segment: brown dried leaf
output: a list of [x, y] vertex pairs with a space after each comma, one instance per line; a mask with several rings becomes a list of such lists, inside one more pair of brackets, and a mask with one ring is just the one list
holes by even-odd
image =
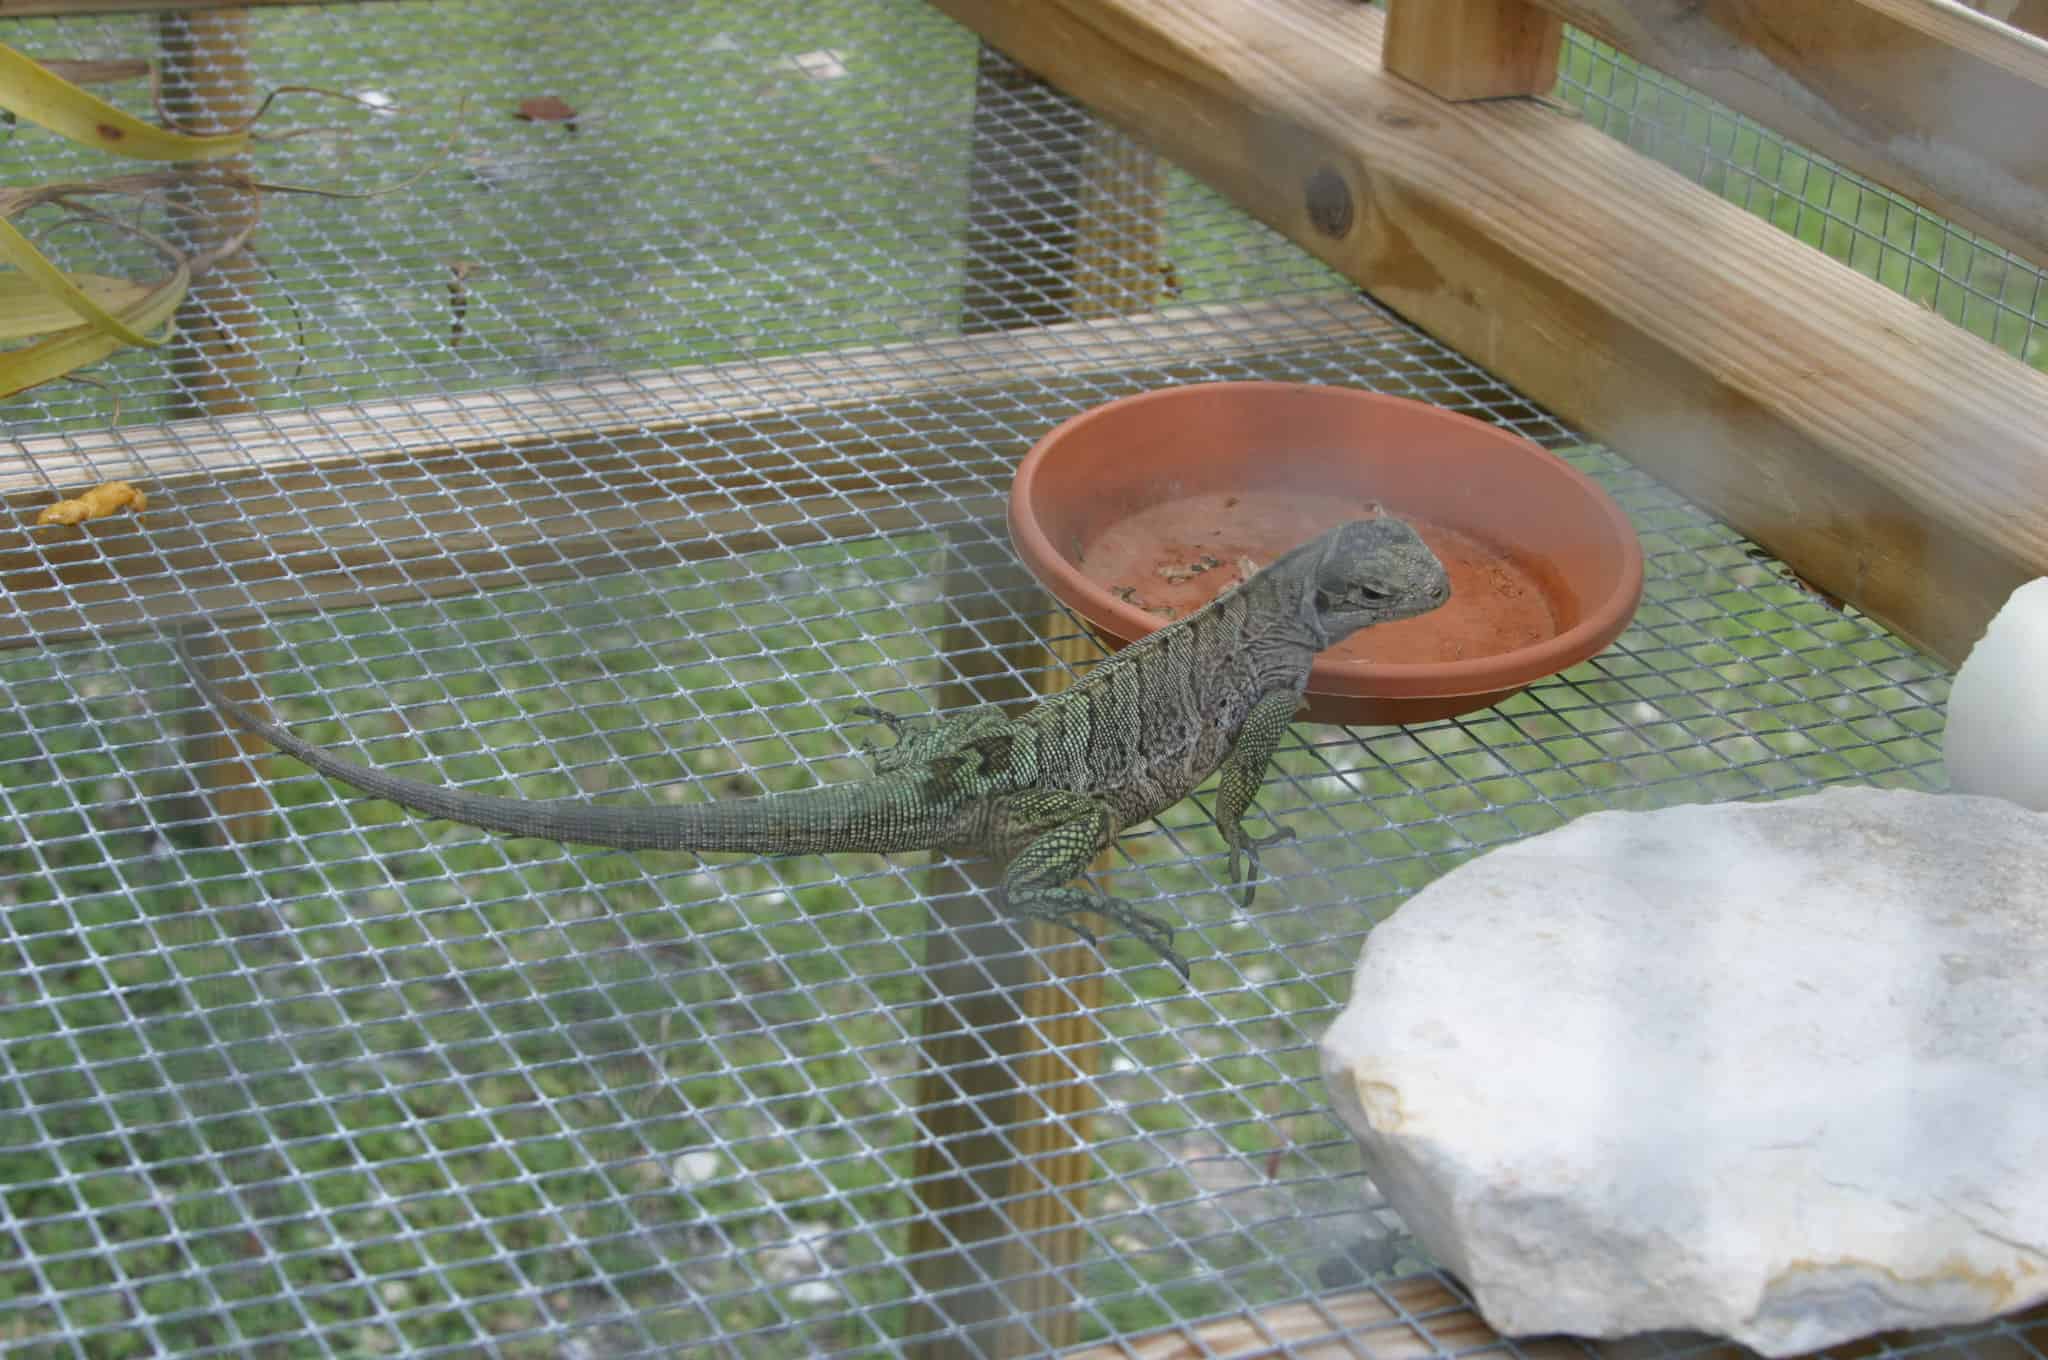
[[518, 104], [514, 116], [520, 120], [539, 123], [557, 122], [565, 124], [573, 132], [579, 114], [570, 104], [555, 96], [549, 95], [523, 99]]

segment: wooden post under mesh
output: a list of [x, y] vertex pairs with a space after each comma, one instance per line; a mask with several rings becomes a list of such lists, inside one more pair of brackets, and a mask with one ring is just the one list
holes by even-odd
[[[213, 260], [199, 271], [179, 308], [170, 364], [180, 393], [165, 417], [237, 415], [254, 410], [265, 379], [256, 348], [264, 327], [255, 299], [262, 271], [251, 251], [243, 249]], [[250, 15], [240, 8], [158, 15], [163, 106], [185, 131], [204, 134], [238, 127], [256, 107], [248, 49]], [[189, 746], [213, 816], [228, 841], [263, 839], [273, 828], [273, 803], [255, 765], [264, 743], [204, 717], [191, 733]], [[246, 156], [193, 167], [169, 197], [170, 228], [177, 246], [198, 256], [212, 253], [254, 227], [260, 205], [256, 194], [221, 182], [212, 172], [223, 169], [249, 170]], [[229, 692], [254, 701], [266, 653], [247, 632], [236, 635], [242, 670], [229, 663]]]
[[[935, 935], [928, 946], [927, 972], [934, 995], [924, 1011], [917, 1188], [924, 1214], [912, 1224], [910, 1268], [929, 1302], [914, 1306], [908, 1330], [916, 1358], [1037, 1355], [1078, 1342], [1081, 1315], [1073, 1275], [1085, 1246], [1083, 1197], [1092, 1172], [1082, 1125], [1092, 1107], [1100, 1059], [1101, 958], [1062, 929], [1033, 922], [1020, 929], [991, 911], [1000, 874], [992, 865], [932, 872]], [[981, 62], [963, 330], [981, 330], [1150, 310], [1163, 292], [1163, 163], [986, 49]], [[952, 632], [943, 651], [964, 673], [941, 701], [947, 710], [1007, 698], [999, 675], [976, 678], [979, 668], [1009, 674], [985, 649], [991, 643], [1021, 671], [1046, 675], [1045, 693], [1070, 684], [1068, 664], [1098, 654], [1085, 638], [1070, 636], [1049, 647], [1037, 638], [1072, 633], [1065, 614], [1048, 616], [1035, 637], [1016, 612]], [[1007, 579], [1024, 599], [1043, 598], [1013, 564]], [[1013, 116], [1018, 100], [1029, 105], [1028, 121]]]
[[[1036, 1355], [1077, 1342], [1079, 1315], [1071, 1271], [1084, 1249], [1082, 1196], [1092, 1173], [1081, 1125], [1093, 1108], [1101, 1036], [1096, 1014], [1103, 995], [1102, 959], [1068, 931], [1040, 922], [1017, 925], [999, 914], [999, 865], [938, 866], [927, 875], [935, 926], [924, 960], [932, 996], [923, 1013], [916, 1186], [923, 1212], [911, 1229], [911, 1270], [933, 1303], [918, 1308], [909, 1330], [920, 1360], [959, 1355], [962, 1335], [973, 1340], [967, 1353], [994, 1357]], [[1022, 642], [1022, 659], [1070, 660], [1095, 651], [1085, 639], [1070, 636], [1052, 647], [1023, 637], [1024, 627], [1008, 620], [1000, 630]], [[982, 701], [970, 681], [945, 700]], [[1056, 666], [1046, 672], [1061, 688], [1071, 673]], [[1048, 627], [1072, 628], [1061, 614]]]
[[[234, 415], [254, 410], [265, 379], [257, 348], [263, 335], [263, 319], [255, 301], [263, 272], [253, 253], [245, 247], [199, 268], [179, 310], [171, 365], [183, 408], [166, 415]], [[255, 84], [248, 54], [250, 14], [242, 8], [159, 14], [157, 23], [162, 59], [162, 103], [183, 130], [199, 135], [240, 128], [255, 108]], [[249, 173], [252, 164], [246, 154], [181, 168], [181, 181], [169, 196], [169, 220], [175, 242], [195, 254], [215, 252], [253, 228], [260, 212], [260, 195], [223, 180], [218, 171]]]

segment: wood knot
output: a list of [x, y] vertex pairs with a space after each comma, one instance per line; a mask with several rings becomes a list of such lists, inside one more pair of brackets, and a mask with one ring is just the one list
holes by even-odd
[[1344, 178], [1334, 169], [1326, 166], [1317, 169], [1308, 180], [1306, 187], [1306, 211], [1311, 224], [1321, 233], [1332, 238], [1343, 238], [1354, 223], [1355, 213], [1352, 193]]

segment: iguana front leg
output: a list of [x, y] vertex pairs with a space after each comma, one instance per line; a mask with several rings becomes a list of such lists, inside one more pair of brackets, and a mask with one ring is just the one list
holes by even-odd
[[1186, 962], [1172, 947], [1173, 928], [1119, 900], [1072, 885], [1072, 881], [1085, 873], [1094, 857], [1112, 841], [1118, 828], [1114, 813], [1105, 801], [1069, 791], [1033, 791], [1010, 795], [997, 803], [996, 818], [1011, 834], [1036, 832], [1010, 863], [1003, 882], [1004, 904], [1015, 915], [1062, 924], [1092, 943], [1095, 936], [1072, 919], [1081, 912], [1097, 912], [1133, 932], [1187, 979], [1190, 973]]
[[[1300, 706], [1299, 695], [1284, 691], [1268, 695], [1256, 704], [1240, 728], [1235, 743], [1220, 768], [1216, 821], [1231, 851], [1230, 883], [1242, 886], [1241, 906], [1249, 910], [1256, 892], [1255, 879], [1262, 875], [1258, 849], [1294, 839], [1294, 830], [1285, 826], [1262, 838], [1246, 835], [1241, 821], [1261, 785], [1272, 754]], [[1249, 875], [1241, 874], [1241, 857], [1249, 862]]]

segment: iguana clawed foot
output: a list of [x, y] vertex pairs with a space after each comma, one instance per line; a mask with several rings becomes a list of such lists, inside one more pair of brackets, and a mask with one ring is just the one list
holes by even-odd
[[[1262, 849], [1297, 839], [1293, 827], [1283, 826], [1264, 836], [1245, 836], [1240, 829], [1239, 838], [1231, 843], [1230, 882], [1241, 887], [1240, 908], [1249, 910], [1256, 894], [1257, 880], [1264, 876], [1258, 852]], [[1241, 858], [1248, 862], [1249, 874], [1241, 873]]]
[[879, 774], [888, 774], [925, 764], [955, 752], [1007, 723], [1000, 709], [988, 704], [942, 717], [904, 717], [873, 705], [859, 704], [850, 707], [849, 712], [886, 726], [895, 738], [893, 745], [884, 749], [863, 741], [858, 750]]
[[878, 706], [867, 704], [851, 706], [850, 713], [885, 726], [893, 736], [895, 745], [885, 749], [870, 741], [862, 741], [857, 748], [862, 758], [879, 772], [887, 773], [901, 761], [905, 737], [905, 728], [912, 725], [912, 721]]
[[852, 714], [870, 719], [889, 728], [891, 732], [900, 736], [902, 727], [914, 721], [875, 705], [862, 703], [852, 706], [849, 710]]
[[1101, 914], [1129, 931], [1157, 953], [1182, 976], [1184, 983], [1192, 979], [1187, 961], [1172, 946], [1174, 928], [1120, 900], [1075, 887], [1060, 887], [1008, 896], [1006, 905], [1017, 915], [1063, 925], [1091, 946], [1099, 943], [1094, 933], [1073, 918], [1083, 911]]
[[1191, 971], [1185, 959], [1171, 944], [1176, 930], [1168, 924], [1112, 898], [1098, 898], [1093, 908], [1129, 930], [1177, 971], [1185, 983], [1191, 983]]

